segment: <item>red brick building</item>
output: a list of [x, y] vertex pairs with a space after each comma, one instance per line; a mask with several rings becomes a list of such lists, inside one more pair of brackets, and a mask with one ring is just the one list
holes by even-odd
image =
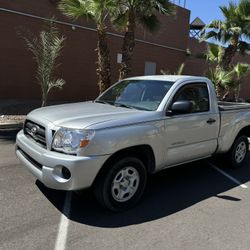
[[[32, 58], [32, 54], [28, 52], [22, 39], [18, 37], [16, 32], [19, 26], [23, 26], [36, 33], [43, 27], [44, 21], [52, 17], [56, 17], [58, 27], [66, 38], [65, 46], [59, 60], [62, 64], [58, 71], [58, 75], [66, 80], [66, 84], [61, 91], [56, 90], [51, 94], [49, 99], [55, 101], [81, 101], [95, 98], [98, 94], [98, 87], [96, 83], [96, 54], [95, 50], [97, 41], [97, 36], [94, 24], [85, 20], [81, 20], [74, 22], [66, 18], [57, 10], [56, 1], [52, 0], [39, 0], [35, 1], [27, 0], [11, 0], [13, 1], [0, 0], [0, 29], [1, 33], [0, 46], [1, 55], [0, 66], [0, 99], [41, 100], [40, 88], [35, 79], [35, 64]], [[182, 62], [186, 62], [185, 73], [197, 75], [202, 73], [205, 67], [204, 62], [201, 63], [195, 59], [187, 56], [187, 49], [191, 47], [191, 51], [199, 49], [204, 49], [204, 45], [197, 44], [197, 40], [189, 39], [189, 35], [190, 11], [181, 7], [177, 7], [175, 17], [167, 17], [160, 14], [161, 28], [156, 34], [150, 34], [143, 29], [139, 29], [136, 35], [136, 46], [133, 61], [133, 70], [131, 75], [159, 74], [161, 69], [175, 70]], [[110, 28], [108, 35], [108, 42], [111, 50], [112, 78], [113, 83], [117, 80], [119, 65], [117, 61], [117, 56], [121, 51], [122, 39], [122, 35]], [[250, 99], [250, 91], [245, 97], [246, 90], [243, 97]]]

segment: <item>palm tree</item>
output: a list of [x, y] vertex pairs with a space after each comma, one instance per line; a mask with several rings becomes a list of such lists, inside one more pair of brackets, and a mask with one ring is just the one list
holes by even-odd
[[172, 5], [169, 0], [117, 0], [118, 4], [117, 11], [112, 13], [114, 18], [112, 20], [114, 24], [122, 29], [125, 29], [125, 33], [122, 48], [122, 61], [120, 69], [120, 74], [119, 78], [122, 79], [128, 76], [131, 71], [132, 66], [132, 62], [131, 62], [135, 45], [135, 32], [138, 24], [139, 24], [151, 32], [155, 31], [159, 26], [159, 21], [156, 15], [156, 11], [165, 15], [168, 15], [174, 13], [174, 9]]
[[232, 74], [229, 70], [224, 70], [221, 66], [221, 64], [225, 50], [222, 46], [219, 46], [215, 44], [208, 44], [207, 50], [205, 54], [206, 61], [208, 62], [209, 66], [209, 68], [206, 74], [206, 75], [213, 83], [215, 87], [216, 92], [218, 99], [221, 99], [223, 95], [223, 91], [225, 90], [225, 86], [231, 82], [232, 80]]
[[53, 25], [53, 19], [48, 30], [43, 30], [39, 33], [39, 37], [34, 36], [31, 32], [27, 31], [28, 30], [19, 31], [19, 33], [26, 43], [28, 50], [32, 52], [35, 60], [37, 64], [37, 73], [36, 77], [38, 82], [41, 86], [42, 94], [42, 107], [47, 105], [48, 96], [51, 89], [56, 88], [61, 89], [65, 82], [63, 79], [58, 79], [53, 77], [54, 70], [60, 65], [55, 63], [58, 58], [63, 47], [63, 43], [65, 39], [64, 37], [59, 35], [58, 29]]
[[248, 75], [250, 71], [250, 65], [245, 63], [240, 63], [240, 62], [235, 65], [230, 65], [230, 67], [224, 70], [221, 65], [225, 51], [224, 47], [213, 44], [209, 44], [207, 49], [206, 58], [209, 63], [209, 69], [207, 73], [207, 77], [211, 79], [211, 80], [215, 86], [216, 91], [218, 99], [224, 100], [229, 97], [233, 100], [238, 101], [239, 98], [240, 86], [244, 77]]
[[95, 0], [62, 0], [59, 4], [59, 8], [63, 14], [75, 20], [80, 18], [85, 17], [92, 20], [96, 23], [97, 35], [98, 36], [97, 51], [98, 59], [97, 63], [98, 67], [97, 68], [98, 82], [100, 93], [107, 89], [111, 84], [111, 72], [110, 57], [110, 53], [107, 42], [106, 35], [106, 27], [105, 23], [108, 17], [108, 13], [116, 6], [113, 0], [101, 0], [103, 1]]
[[219, 6], [225, 19], [224, 21], [219, 20], [215, 20], [205, 27], [212, 30], [208, 31], [210, 32], [205, 33], [203, 39], [207, 39], [212, 38], [224, 44], [228, 44], [225, 50], [221, 63], [222, 68], [225, 70], [229, 68], [234, 56], [237, 51], [241, 52], [242, 54], [249, 48], [249, 44], [244, 40], [250, 38], [250, 0], [240, 0], [238, 5], [233, 2], [229, 2], [229, 6]]

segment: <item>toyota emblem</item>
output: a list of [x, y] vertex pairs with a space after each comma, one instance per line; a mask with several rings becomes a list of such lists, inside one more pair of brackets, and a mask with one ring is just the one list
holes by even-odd
[[37, 131], [37, 127], [35, 126], [34, 125], [31, 129], [31, 133], [34, 135], [35, 135]]

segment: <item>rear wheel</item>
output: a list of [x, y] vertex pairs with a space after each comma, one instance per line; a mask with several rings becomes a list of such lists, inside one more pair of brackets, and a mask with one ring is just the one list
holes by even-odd
[[134, 206], [140, 199], [144, 192], [147, 180], [147, 172], [145, 167], [143, 163], [138, 159], [134, 157], [126, 157], [114, 163], [100, 176], [98, 178], [94, 186], [94, 192], [97, 199], [101, 205], [110, 210], [115, 211], [121, 211], [126, 210]]
[[242, 135], [238, 137], [237, 137], [232, 146], [230, 150], [227, 154], [227, 156], [226, 154], [227, 160], [232, 168], [238, 168], [242, 166], [243, 165], [247, 155], [249, 148], [249, 142], [247, 136], [243, 135]]

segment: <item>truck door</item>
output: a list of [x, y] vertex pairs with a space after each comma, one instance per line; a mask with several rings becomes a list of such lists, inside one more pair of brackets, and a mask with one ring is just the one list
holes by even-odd
[[209, 156], [214, 153], [217, 147], [217, 139], [219, 128], [219, 114], [211, 110], [211, 105], [215, 104], [210, 102], [208, 87], [206, 83], [189, 83], [181, 87], [178, 91], [174, 93], [168, 108], [176, 101], [180, 101], [187, 100], [192, 102], [192, 108], [191, 112], [187, 113], [167, 115], [165, 122], [165, 139], [167, 147], [166, 158], [166, 162], [167, 166], [178, 164]]

